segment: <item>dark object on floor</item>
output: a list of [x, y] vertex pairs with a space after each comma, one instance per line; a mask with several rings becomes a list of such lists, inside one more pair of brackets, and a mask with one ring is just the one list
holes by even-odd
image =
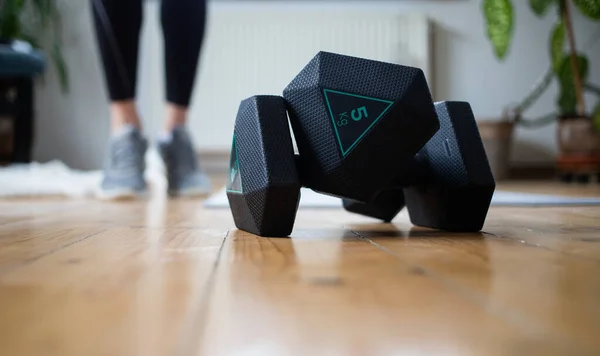
[[470, 105], [464, 102], [442, 102], [435, 105], [441, 125], [440, 129], [415, 157], [411, 163], [404, 166], [404, 170], [393, 186], [379, 194], [378, 198], [366, 204], [344, 200], [344, 208], [349, 211], [390, 222], [404, 206], [401, 202], [405, 199], [411, 221], [414, 225], [449, 231], [479, 231], [483, 226], [495, 188], [495, 183]]
[[0, 47], [0, 164], [27, 163], [31, 162], [31, 152], [33, 143], [34, 121], [34, 113], [33, 109], [34, 101], [34, 87], [33, 77], [44, 70], [45, 60], [41, 53], [34, 50], [26, 52], [14, 50], [10, 44], [2, 43]]
[[33, 107], [33, 80], [30, 78], [0, 78], [0, 164], [27, 163], [31, 162], [31, 154], [33, 143], [34, 128]]
[[299, 181], [284, 100], [276, 96], [254, 96], [241, 102], [235, 124], [229, 174], [227, 185], [227, 193], [236, 226], [241, 229], [262, 236], [286, 236], [291, 233], [299, 203], [301, 186]]
[[[292, 231], [299, 201], [299, 190], [303, 186], [318, 192], [343, 199], [346, 210], [389, 222], [407, 204], [414, 225], [457, 231], [476, 231], [480, 229], [488, 210], [495, 184], [470, 106], [463, 102], [446, 102], [434, 104], [423, 72], [416, 68], [320, 51], [283, 91], [283, 96], [256, 96], [242, 101], [236, 120], [227, 189], [230, 205], [237, 228], [262, 236], [288, 236]], [[299, 155], [294, 156], [287, 115], [298, 147]]]

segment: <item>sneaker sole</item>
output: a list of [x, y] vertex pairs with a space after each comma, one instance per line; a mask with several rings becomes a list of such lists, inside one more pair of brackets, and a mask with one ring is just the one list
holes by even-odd
[[177, 191], [173, 191], [169, 190], [168, 193], [171, 197], [205, 197], [210, 195], [212, 191], [210, 189], [204, 188], [192, 188], [194, 189], [189, 189]]
[[99, 191], [96, 195], [100, 200], [115, 201], [119, 201], [134, 200], [146, 197], [146, 191], [139, 191], [128, 189], [120, 189], [118, 190], [107, 190]]

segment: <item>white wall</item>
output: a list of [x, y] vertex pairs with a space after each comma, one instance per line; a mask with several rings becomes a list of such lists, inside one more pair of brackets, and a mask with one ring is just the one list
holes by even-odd
[[[549, 63], [547, 47], [548, 32], [552, 25], [551, 15], [543, 19], [536, 18], [527, 7], [528, 1], [515, 0], [516, 14], [516, 34], [509, 58], [503, 62], [497, 61], [486, 38], [479, 0], [403, 1], [342, 1], [338, 2], [273, 0], [260, 2], [242, 0], [218, 1], [211, 3], [211, 12], [217, 7], [243, 6], [256, 10], [256, 6], [272, 7], [281, 6], [320, 6], [330, 8], [340, 6], [363, 6], [396, 9], [413, 13], [425, 13], [436, 25], [436, 34], [433, 92], [436, 100], [465, 100], [470, 102], [479, 120], [486, 120], [496, 118], [507, 103], [520, 100]], [[88, 1], [66, 0], [65, 27], [67, 34], [66, 53], [70, 68], [72, 93], [65, 97], [59, 93], [53, 71], [49, 73], [45, 84], [39, 86], [37, 102], [37, 143], [35, 149], [35, 159], [42, 161], [59, 158], [75, 168], [90, 169], [101, 167], [108, 131], [106, 98], [91, 25]], [[153, 135], [159, 127], [160, 113], [144, 111], [149, 101], [162, 100], [162, 97], [150, 96], [148, 74], [161, 70], [161, 44], [148, 40], [156, 37], [159, 30], [156, 6], [155, 1], [147, 6], [141, 55], [139, 82], [140, 106], [148, 134]], [[517, 131], [513, 161], [517, 164], [535, 163], [542, 164], [552, 161], [556, 150], [554, 124], [540, 129], [521, 129]], [[592, 36], [598, 37], [599, 24], [589, 22], [575, 11], [575, 29], [580, 47]], [[530, 111], [533, 116], [552, 111], [557, 90], [554, 83], [551, 88]], [[590, 79], [600, 85], [600, 44], [598, 40], [588, 51], [591, 62]], [[216, 143], [205, 144], [202, 138], [211, 135], [210, 129], [194, 132], [200, 149], [213, 149]], [[196, 118], [208, 126], [210, 118]], [[201, 66], [199, 77], [201, 81], [203, 71], [211, 69]], [[228, 141], [221, 146], [229, 146]]]
[[[217, 7], [213, 7], [208, 21], [206, 41], [203, 48], [202, 63], [190, 113], [189, 128], [199, 144], [201, 149], [227, 153], [230, 149], [230, 140], [241, 100], [254, 95], [280, 95], [286, 86], [320, 50], [418, 67], [422, 69], [427, 79], [431, 83], [431, 23], [425, 16], [381, 9], [361, 9], [336, 7], [308, 6], [298, 8], [287, 6], [227, 6], [222, 3]], [[161, 56], [148, 56], [152, 67], [143, 74], [141, 85], [145, 91], [140, 101], [146, 122], [156, 125], [162, 121], [163, 101], [155, 99], [164, 97]], [[154, 28], [147, 32], [146, 42], [152, 45], [144, 53], [162, 53], [163, 35]], [[149, 13], [155, 13], [156, 7], [149, 7]]]

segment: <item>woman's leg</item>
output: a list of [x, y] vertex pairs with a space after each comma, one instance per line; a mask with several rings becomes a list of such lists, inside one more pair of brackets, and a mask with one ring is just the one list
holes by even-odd
[[206, 18], [206, 0], [162, 0], [161, 15], [161, 22], [164, 36], [166, 99], [167, 104], [164, 130], [164, 134], [159, 143], [160, 152], [164, 159], [167, 170], [168, 188], [170, 195], [188, 195], [205, 194], [210, 191], [210, 182], [208, 178], [200, 169], [193, 144], [185, 126], [188, 118], [188, 111], [196, 79], [198, 64], [204, 37]]
[[127, 125], [139, 127], [140, 122], [135, 103], [138, 65], [139, 39], [143, 16], [142, 0], [92, 0], [92, 7], [93, 21], [99, 52], [103, 67], [105, 83], [111, 104], [111, 128], [114, 133]]
[[165, 69], [166, 95], [167, 105], [165, 127], [167, 132], [180, 125], [185, 124], [187, 117], [187, 110], [190, 104], [196, 78], [199, 58], [204, 37], [206, 18], [206, 0], [162, 0], [161, 15], [161, 22], [163, 30], [165, 55], [164, 59]]
[[101, 189], [101, 196], [116, 199], [134, 197], [146, 190], [146, 183], [144, 179], [145, 162], [144, 158], [147, 147], [146, 139], [141, 134], [140, 122], [135, 103], [137, 78], [139, 41], [143, 10], [142, 0], [91, 0], [94, 29], [96, 36], [100, 59], [103, 66], [105, 83], [111, 104], [111, 135], [108, 146]]

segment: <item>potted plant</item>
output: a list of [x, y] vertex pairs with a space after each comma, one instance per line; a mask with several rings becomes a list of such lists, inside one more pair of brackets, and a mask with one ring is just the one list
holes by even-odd
[[[589, 111], [584, 100], [584, 90], [593, 93], [600, 99], [600, 88], [587, 80], [589, 69], [588, 57], [582, 50], [578, 49], [572, 25], [572, 10], [577, 9], [588, 18], [596, 21], [600, 21], [600, 0], [529, 0], [530, 9], [539, 17], [545, 16], [553, 10], [557, 17], [548, 37], [548, 52], [551, 64], [523, 100], [516, 105], [507, 107], [504, 112], [505, 121], [512, 131], [512, 124], [527, 127], [535, 127], [558, 120], [557, 139], [560, 153], [557, 159], [557, 166], [562, 173], [566, 173], [566, 177], [570, 177], [574, 174], [581, 174], [582, 179], [587, 179], [589, 173], [598, 173], [600, 169], [600, 100], [596, 100]], [[495, 56], [502, 61], [508, 54], [514, 32], [514, 8], [511, 0], [482, 0], [482, 10], [486, 25], [486, 34], [491, 43]], [[555, 79], [559, 86], [559, 92], [556, 98], [556, 108], [546, 115], [534, 119], [526, 118], [525, 112], [546, 90]]]

